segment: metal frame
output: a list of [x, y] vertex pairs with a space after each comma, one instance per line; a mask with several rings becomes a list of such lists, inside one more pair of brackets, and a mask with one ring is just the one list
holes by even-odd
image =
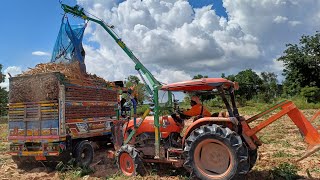
[[[297, 160], [299, 161], [311, 155], [316, 152], [320, 149], [320, 135], [317, 130], [308, 120], [300, 110], [296, 106], [292, 101], [285, 100], [285, 101], [279, 103], [265, 111], [258, 114], [248, 119], [241, 122], [243, 131], [242, 134], [245, 139], [249, 145], [251, 149], [256, 149], [256, 145], [259, 145], [259, 141], [256, 135], [257, 133], [272, 123], [279, 119], [283, 116], [287, 114], [294, 123], [299, 129], [305, 140], [308, 144], [308, 148], [306, 153], [300, 158]], [[248, 124], [269, 113], [270, 113], [279, 108], [281, 108], [281, 110], [267, 119], [259, 123], [259, 124], [252, 128]]]

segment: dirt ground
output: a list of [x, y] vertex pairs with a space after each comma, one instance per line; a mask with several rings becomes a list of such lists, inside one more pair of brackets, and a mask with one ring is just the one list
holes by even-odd
[[[246, 175], [245, 179], [250, 180], [274, 179], [271, 174], [273, 168], [276, 167], [285, 162], [295, 165], [298, 169], [298, 174], [301, 179], [320, 179], [320, 152], [316, 153], [312, 156], [299, 162], [295, 162], [305, 151], [307, 147], [302, 138], [298, 130], [287, 115], [257, 134], [263, 144], [259, 149], [259, 154], [257, 162], [253, 169]], [[11, 159], [6, 153], [8, 149], [8, 144], [6, 141], [7, 124], [3, 121], [0, 125], [0, 134], [1, 138], [0, 147], [0, 179], [17, 179], [21, 180], [54, 179], [127, 179], [129, 178], [125, 177], [119, 173], [113, 160], [107, 159], [105, 156], [105, 152], [97, 152], [93, 165], [94, 173], [80, 177], [81, 171], [76, 169], [61, 173], [51, 169], [40, 166], [27, 171], [19, 169], [17, 167]], [[167, 166], [159, 170], [155, 167], [152, 168], [148, 167], [149, 175], [144, 177], [133, 177], [128, 179], [177, 179], [189, 179], [184, 170], [172, 170], [173, 168]], [[315, 110], [305, 110], [304, 113], [309, 120], [315, 112]], [[320, 120], [318, 119], [315, 124], [320, 124]], [[253, 123], [252, 126], [261, 121], [259, 119], [258, 122]]]

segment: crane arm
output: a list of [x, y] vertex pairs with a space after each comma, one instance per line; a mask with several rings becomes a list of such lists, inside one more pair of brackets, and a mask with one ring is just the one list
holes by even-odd
[[103, 27], [103, 29], [107, 31], [107, 32], [116, 42], [131, 59], [135, 64], [135, 69], [143, 74], [148, 80], [151, 86], [150, 88], [148, 84], [146, 84], [147, 91], [148, 91], [150, 95], [154, 95], [152, 89], [154, 89], [157, 87], [161, 86], [161, 84], [151, 73], [139, 60], [133, 53], [126, 45], [116, 33], [111, 29], [114, 27], [107, 24], [102, 20], [101, 19], [88, 16], [85, 14], [83, 8], [81, 8], [77, 5], [73, 7], [69, 6], [65, 4], [61, 4], [62, 8], [66, 14], [67, 13], [68, 13], [83, 19], [85, 20], [92, 21], [98, 24]]
[[[146, 77], [150, 84], [145, 83], [145, 86], [148, 92], [153, 100], [153, 104], [151, 108], [153, 109], [154, 115], [155, 138], [155, 157], [153, 158], [160, 159], [160, 126], [159, 117], [160, 109], [158, 97], [159, 99], [159, 92], [158, 92], [162, 85], [140, 61], [126, 45], [117, 35], [112, 29], [114, 27], [107, 24], [102, 20], [93, 16], [87, 16], [83, 8], [81, 8], [77, 5], [73, 7], [69, 6], [65, 4], [61, 4], [62, 8], [66, 14], [68, 13], [88, 21], [93, 21], [103, 27], [107, 32], [116, 42], [124, 51], [131, 59], [135, 64], [135, 68], [141, 76], [142, 73]], [[129, 136], [127, 142], [131, 139], [135, 133], [135, 131], [132, 131]], [[171, 102], [171, 96], [168, 92], [169, 101], [167, 102]], [[134, 117], [134, 122], [136, 122], [136, 117]], [[145, 80], [142, 76], [143, 81], [145, 82]], [[139, 127], [139, 123], [138, 125], [137, 129]]]

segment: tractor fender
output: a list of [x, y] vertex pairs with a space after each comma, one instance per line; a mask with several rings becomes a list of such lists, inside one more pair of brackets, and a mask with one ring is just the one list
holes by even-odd
[[184, 145], [185, 139], [187, 139], [189, 135], [190, 135], [192, 131], [201, 126], [207, 124], [213, 124], [218, 122], [222, 122], [231, 123], [236, 126], [238, 125], [238, 121], [237, 118], [233, 117], [203, 117], [193, 122], [187, 129], [183, 136], [182, 143], [183, 147]]

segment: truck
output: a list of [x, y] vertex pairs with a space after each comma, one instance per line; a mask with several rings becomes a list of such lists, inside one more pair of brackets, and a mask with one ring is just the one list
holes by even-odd
[[13, 160], [17, 163], [18, 167], [22, 167], [27, 162], [36, 162], [40, 161], [47, 162], [54, 162], [65, 161], [74, 158], [78, 166], [87, 166], [93, 161], [94, 148], [96, 144], [110, 141], [112, 121], [117, 118], [118, 100], [118, 90], [114, 87], [108, 87], [103, 84], [95, 82], [91, 80], [91, 85], [79, 85], [80, 83], [68, 80], [65, 75], [59, 72], [50, 72], [31, 75], [26, 75], [10, 78], [9, 85], [9, 131], [8, 140], [10, 144], [9, 154], [11, 154]]

